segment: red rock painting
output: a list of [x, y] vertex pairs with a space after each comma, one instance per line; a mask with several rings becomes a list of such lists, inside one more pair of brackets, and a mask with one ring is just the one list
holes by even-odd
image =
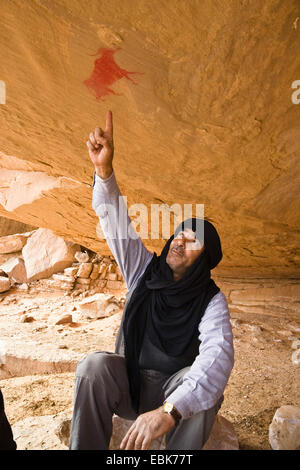
[[115, 61], [114, 55], [120, 48], [114, 49], [116, 50], [111, 49], [99, 48], [95, 55], [101, 55], [94, 63], [94, 68], [90, 78], [83, 82], [95, 95], [98, 100], [102, 100], [104, 96], [111, 94], [117, 95], [121, 95], [115, 92], [111, 87], [114, 83], [124, 77], [136, 85], [137, 83], [129, 75], [142, 74], [141, 72], [131, 72], [121, 68]]

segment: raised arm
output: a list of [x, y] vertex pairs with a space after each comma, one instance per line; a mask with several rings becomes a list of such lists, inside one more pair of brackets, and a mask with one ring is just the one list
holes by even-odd
[[112, 112], [108, 110], [106, 118], [106, 127], [104, 132], [100, 127], [96, 127], [94, 132], [89, 133], [89, 139], [86, 143], [88, 147], [90, 157], [94, 165], [96, 174], [102, 178], [105, 179], [109, 177], [113, 171], [112, 164], [114, 152], [113, 133], [113, 127]]
[[108, 110], [106, 118], [106, 127], [104, 132], [100, 127], [96, 127], [95, 131], [90, 133], [87, 143], [89, 151], [89, 155], [94, 165], [95, 169], [93, 185], [93, 201], [92, 206], [98, 216], [105, 237], [109, 247], [119, 266], [128, 288], [129, 289], [141, 275], [152, 258], [153, 254], [148, 251], [133, 228], [123, 199], [116, 181], [112, 163], [114, 154], [112, 113]]

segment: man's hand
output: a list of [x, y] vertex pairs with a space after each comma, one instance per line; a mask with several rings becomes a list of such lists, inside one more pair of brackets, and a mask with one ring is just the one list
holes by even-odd
[[95, 167], [97, 175], [105, 179], [112, 173], [112, 163], [114, 151], [113, 136], [113, 129], [112, 112], [108, 110], [106, 118], [106, 127], [104, 132], [101, 127], [96, 127], [94, 132], [90, 132], [89, 139], [86, 143], [89, 151], [89, 155]]
[[140, 415], [127, 432], [120, 445], [120, 449], [125, 450], [147, 450], [153, 440], [163, 435], [171, 430], [175, 425], [175, 421], [173, 417], [167, 413], [163, 412], [163, 408], [159, 406], [159, 408], [149, 412]]

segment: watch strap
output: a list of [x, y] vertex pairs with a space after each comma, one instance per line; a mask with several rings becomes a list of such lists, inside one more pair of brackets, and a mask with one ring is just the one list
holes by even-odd
[[163, 411], [169, 414], [174, 418], [175, 422], [175, 426], [177, 426], [179, 423], [182, 417], [180, 413], [173, 404], [169, 403], [170, 402], [165, 402], [163, 406]]

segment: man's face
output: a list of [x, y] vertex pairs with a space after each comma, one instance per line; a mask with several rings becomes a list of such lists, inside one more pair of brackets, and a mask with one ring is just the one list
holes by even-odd
[[180, 231], [176, 237], [172, 241], [170, 245], [166, 260], [167, 263], [172, 270], [174, 275], [174, 281], [178, 280], [182, 278], [186, 271], [194, 262], [204, 250], [204, 246], [199, 240], [194, 237], [196, 236], [195, 232], [190, 229], [185, 229], [184, 231]]

